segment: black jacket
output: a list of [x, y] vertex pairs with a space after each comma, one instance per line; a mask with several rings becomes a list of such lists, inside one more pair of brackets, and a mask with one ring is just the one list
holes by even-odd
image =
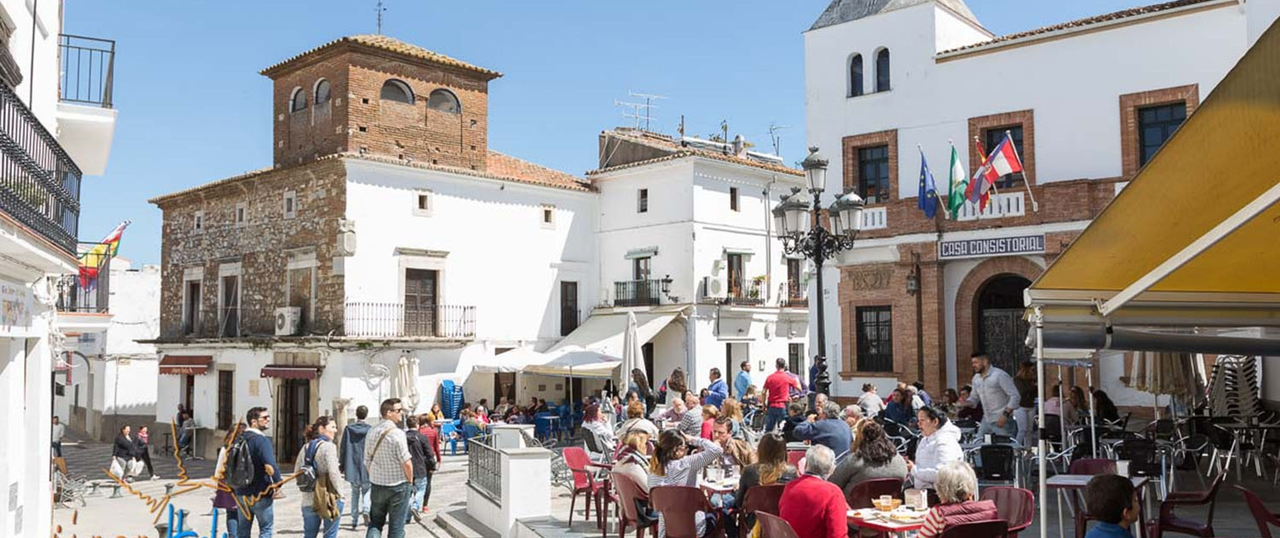
[[133, 441], [130, 437], [123, 434], [118, 434], [115, 439], [112, 455], [114, 457], [126, 459], [126, 460], [135, 458], [137, 453], [137, 448]]
[[432, 450], [426, 437], [413, 428], [406, 431], [406, 440], [412, 463], [414, 476], [415, 480], [423, 478], [427, 476], [430, 469], [434, 467], [434, 455]]

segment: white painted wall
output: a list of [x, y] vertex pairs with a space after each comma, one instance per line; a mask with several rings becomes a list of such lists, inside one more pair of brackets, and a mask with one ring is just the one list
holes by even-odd
[[1248, 41], [1251, 46], [1265, 31], [1271, 27], [1280, 15], [1280, 0], [1249, 0], [1244, 6], [1248, 20]]
[[[62, 30], [62, 2], [33, 2], [29, 0], [1, 0], [0, 5], [0, 16], [15, 29], [7, 45], [23, 76], [23, 80], [15, 90], [20, 99], [30, 108], [40, 122], [52, 133], [57, 134], [56, 113], [60, 72], [58, 60], [58, 37]], [[32, 38], [34, 32], [35, 37], [34, 44]]]

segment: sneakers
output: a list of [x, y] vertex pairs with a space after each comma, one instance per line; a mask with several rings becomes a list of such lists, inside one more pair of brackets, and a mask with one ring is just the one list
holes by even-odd
[[157, 480], [161, 478], [157, 475], [153, 474], [150, 478], [150, 480]]

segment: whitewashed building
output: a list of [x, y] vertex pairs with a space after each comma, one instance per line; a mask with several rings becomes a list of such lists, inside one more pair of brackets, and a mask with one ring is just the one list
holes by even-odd
[[[50, 442], [54, 370], [59, 363], [63, 337], [55, 311], [58, 279], [76, 272], [80, 184], [83, 175], [103, 174], [110, 151], [116, 113], [111, 104], [111, 66], [114, 58], [112, 42], [63, 35], [63, 3], [2, 0], [0, 8], [0, 164], [0, 328], [0, 428], [10, 433], [0, 440], [0, 453], [9, 465], [0, 466], [0, 485], [7, 493], [5, 506], [0, 508], [0, 536], [47, 536], [51, 535]], [[77, 53], [93, 63], [78, 63]]]
[[[982, 350], [1008, 370], [1027, 357], [1022, 292], [1114, 196], [1228, 72], [1262, 31], [1273, 25], [1280, 3], [1273, 0], [1182, 0], [1126, 10], [1002, 36], [990, 33], [962, 0], [834, 0], [805, 34], [806, 138], [831, 158], [828, 192], [852, 188], [869, 200], [866, 212], [880, 223], [862, 232], [854, 249], [827, 266], [827, 333], [842, 336], [829, 341], [836, 395], [856, 398], [863, 383], [874, 382], [883, 391], [897, 381], [922, 380], [931, 391], [964, 385], [970, 377], [969, 354]], [[986, 212], [967, 203], [954, 220], [928, 218], [916, 207], [922, 148], [945, 199], [950, 146], [953, 142], [969, 175], [979, 166], [975, 137], [989, 150], [1008, 132], [1025, 165], [1025, 174], [1004, 179]], [[1119, 386], [1124, 360], [1102, 360], [1100, 375], [1118, 405], [1150, 405], [1152, 399]]]

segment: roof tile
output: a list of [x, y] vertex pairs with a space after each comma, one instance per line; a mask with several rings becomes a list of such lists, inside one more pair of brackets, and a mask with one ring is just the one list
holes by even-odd
[[260, 73], [267, 76], [272, 76], [286, 67], [327, 50], [344, 44], [368, 47], [394, 53], [428, 62], [478, 73], [491, 79], [501, 77], [501, 73], [487, 69], [386, 36], [365, 34], [343, 37], [299, 54], [264, 69]]

